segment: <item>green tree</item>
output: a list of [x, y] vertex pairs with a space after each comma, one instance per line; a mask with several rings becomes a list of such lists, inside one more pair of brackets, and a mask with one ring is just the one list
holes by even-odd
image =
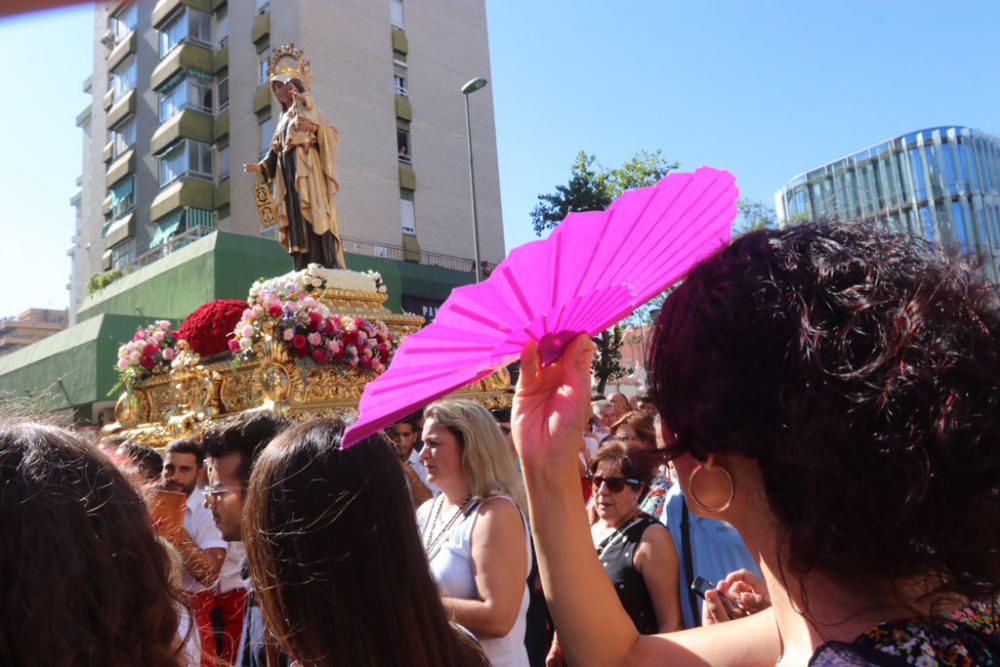
[[598, 380], [597, 393], [603, 394], [608, 381], [626, 376], [629, 372], [621, 365], [621, 350], [623, 343], [624, 326], [617, 324], [593, 338], [595, 345], [595, 350], [592, 363], [592, 371]]
[[540, 195], [531, 215], [534, 232], [539, 236], [558, 225], [569, 213], [602, 210], [606, 209], [616, 197], [626, 190], [654, 184], [670, 171], [678, 168], [678, 163], [668, 161], [659, 149], [654, 152], [640, 151], [618, 168], [608, 169], [597, 163], [596, 156], [582, 151], [578, 154], [571, 168], [570, 180], [564, 185], [557, 185], [554, 193]]
[[737, 201], [738, 216], [733, 225], [734, 235], [761, 229], [777, 227], [777, 217], [773, 208], [757, 201], [742, 198]]

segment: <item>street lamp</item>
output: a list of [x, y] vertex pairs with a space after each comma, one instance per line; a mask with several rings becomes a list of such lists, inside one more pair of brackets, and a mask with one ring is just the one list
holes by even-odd
[[482, 77], [475, 77], [462, 86], [461, 91], [464, 96], [465, 100], [470, 178], [472, 202], [475, 279], [478, 284], [481, 279], [481, 268], [477, 210], [476, 201], [473, 152], [471, 129], [471, 122], [469, 100], [469, 95], [487, 86], [487, 80]]

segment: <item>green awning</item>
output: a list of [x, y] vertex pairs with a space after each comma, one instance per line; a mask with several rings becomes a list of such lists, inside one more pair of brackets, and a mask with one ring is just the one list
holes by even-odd
[[152, 239], [149, 244], [149, 249], [153, 249], [165, 243], [179, 228], [183, 220], [184, 212], [184, 208], [179, 208], [157, 221], [157, 229]]
[[113, 207], [123, 200], [131, 195], [133, 191], [134, 179], [132, 178], [126, 178], [112, 186], [110, 189], [110, 193], [112, 201], [111, 206]]

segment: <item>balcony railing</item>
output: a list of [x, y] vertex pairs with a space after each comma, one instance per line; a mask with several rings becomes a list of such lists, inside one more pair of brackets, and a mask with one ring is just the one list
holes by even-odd
[[[195, 241], [216, 231], [214, 227], [193, 227], [183, 232], [171, 237], [160, 246], [141, 255], [129, 263], [125, 269], [130, 272], [146, 266]], [[399, 261], [407, 261], [406, 253], [402, 247], [388, 244], [374, 244], [359, 240], [343, 238], [344, 252]], [[466, 273], [475, 273], [474, 259], [421, 251], [419, 264], [433, 266]], [[483, 261], [482, 272], [487, 277], [496, 265]]]

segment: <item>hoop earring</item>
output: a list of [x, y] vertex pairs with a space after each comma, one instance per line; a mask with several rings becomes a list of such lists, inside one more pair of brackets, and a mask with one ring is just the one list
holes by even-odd
[[735, 496], [735, 482], [730, 472], [724, 466], [719, 466], [719, 470], [723, 472], [728, 479], [731, 488], [730, 493], [726, 501], [721, 505], [713, 507], [707, 506], [699, 500], [694, 492], [694, 480], [696, 476], [704, 467], [699, 463], [692, 471], [689, 477], [688, 482], [687, 495], [697, 508], [707, 513], [720, 513], [729, 508]]

